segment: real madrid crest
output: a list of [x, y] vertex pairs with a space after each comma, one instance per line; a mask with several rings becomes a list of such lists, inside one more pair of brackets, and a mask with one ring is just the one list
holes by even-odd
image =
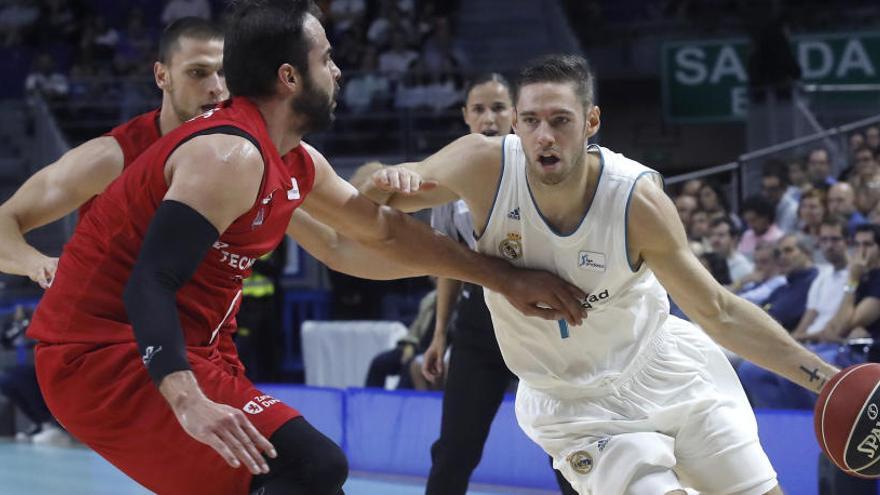
[[567, 460], [572, 468], [578, 473], [582, 475], [586, 475], [592, 470], [594, 463], [590, 454], [585, 451], [576, 451], [568, 456]]
[[517, 233], [508, 233], [506, 238], [499, 245], [499, 251], [506, 259], [515, 260], [522, 256], [522, 251], [521, 236]]

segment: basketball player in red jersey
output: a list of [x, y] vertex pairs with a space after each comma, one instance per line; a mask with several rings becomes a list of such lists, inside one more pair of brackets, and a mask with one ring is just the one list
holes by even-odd
[[479, 283], [507, 295], [514, 306], [528, 314], [580, 323], [582, 292], [543, 272], [516, 271], [503, 261], [479, 256], [440, 236], [405, 215], [375, 205], [338, 177], [321, 154], [301, 142], [303, 134], [330, 124], [340, 72], [330, 57], [329, 43], [309, 1], [265, 0], [237, 3], [224, 51], [227, 82], [236, 98], [170, 132], [142, 154], [94, 203], [65, 249], [54, 280], [32, 321], [29, 335], [39, 341], [36, 352], [37, 373], [50, 409], [70, 432], [149, 489], [162, 494], [190, 493], [337, 494], [348, 470], [341, 450], [302, 419], [297, 411], [258, 391], [247, 379], [230, 371], [217, 348], [217, 333], [232, 312], [254, 259], [274, 248], [289, 227], [294, 208], [301, 205], [318, 220], [396, 262], [413, 276], [430, 273]]
[[90, 200], [104, 190], [139, 155], [162, 135], [169, 132], [184, 122], [211, 108], [228, 96], [222, 69], [223, 33], [213, 22], [188, 16], [172, 23], [162, 33], [159, 44], [159, 60], [153, 65], [156, 84], [163, 91], [161, 108], [140, 115], [101, 136], [88, 141], [64, 154], [59, 160], [45, 167], [25, 182], [13, 196], [0, 207], [0, 271], [29, 277], [44, 288], [51, 284], [58, 259], [44, 255], [26, 242], [24, 233], [52, 222], [79, 208], [82, 216], [88, 209]]

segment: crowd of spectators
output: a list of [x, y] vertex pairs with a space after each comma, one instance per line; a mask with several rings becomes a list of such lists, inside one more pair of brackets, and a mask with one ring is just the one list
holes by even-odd
[[[764, 309], [797, 339], [831, 362], [843, 367], [865, 358], [874, 338], [880, 343], [880, 176], [880, 128], [873, 126], [849, 136], [845, 170], [834, 175], [832, 151], [823, 147], [814, 147], [802, 158], [770, 161], [764, 164], [760, 193], [743, 201], [738, 212], [731, 211], [724, 199], [723, 189], [710, 182], [692, 180], [684, 183], [674, 195], [674, 201], [693, 250], [719, 282]], [[791, 383], [744, 361], [737, 370], [755, 407], [810, 408], [815, 397]], [[673, 314], [683, 315], [673, 301]]]
[[[0, 0], [0, 47], [28, 47], [33, 53], [25, 89], [28, 95], [38, 94], [61, 106], [65, 103], [93, 107], [107, 106], [108, 120], [123, 120], [158, 103], [158, 92], [152, 83], [152, 67], [156, 57], [157, 40], [163, 26], [183, 16], [195, 16], [220, 20], [224, 6], [221, 0], [167, 0], [160, 9], [146, 1], [137, 1], [126, 11], [107, 9], [105, 0], [42, 0], [38, 1]], [[441, 111], [457, 107], [461, 102], [463, 54], [455, 45], [450, 15], [453, 6], [448, 2], [425, 0], [327, 0], [320, 2], [329, 39], [335, 48], [335, 59], [345, 75], [339, 112], [361, 114], [372, 111], [411, 109]], [[120, 101], [124, 107], [119, 116]]]

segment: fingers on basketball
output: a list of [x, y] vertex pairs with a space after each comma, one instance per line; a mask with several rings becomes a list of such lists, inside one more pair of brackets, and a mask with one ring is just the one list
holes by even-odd
[[844, 369], [832, 378], [823, 388], [814, 410], [814, 426], [819, 445], [836, 466], [850, 475], [863, 478], [876, 479], [880, 478], [880, 364], [866, 363]]

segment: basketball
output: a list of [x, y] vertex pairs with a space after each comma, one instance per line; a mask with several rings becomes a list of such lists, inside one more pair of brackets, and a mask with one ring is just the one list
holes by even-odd
[[834, 376], [823, 389], [816, 404], [814, 412], [814, 425], [819, 445], [834, 464], [847, 473], [858, 477], [875, 479], [880, 478], [880, 407], [880, 364], [868, 363], [849, 367]]

